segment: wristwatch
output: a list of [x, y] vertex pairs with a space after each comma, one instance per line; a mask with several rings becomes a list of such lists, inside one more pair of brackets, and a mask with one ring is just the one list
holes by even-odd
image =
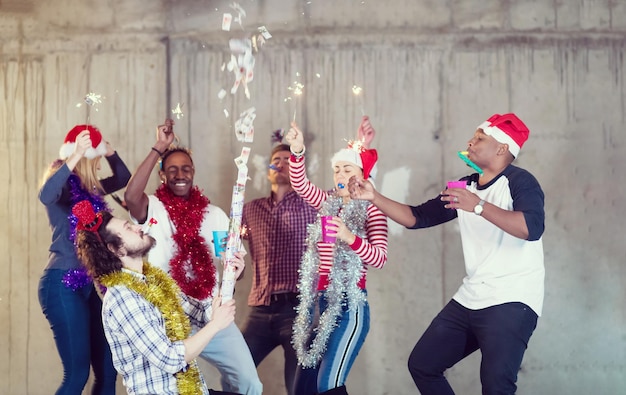
[[477, 215], [481, 216], [481, 215], [483, 211], [483, 207], [485, 203], [485, 200], [481, 199], [478, 204], [474, 207], [473, 212]]

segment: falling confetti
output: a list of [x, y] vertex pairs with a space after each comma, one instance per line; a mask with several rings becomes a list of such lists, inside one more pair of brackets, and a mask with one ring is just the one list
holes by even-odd
[[235, 132], [237, 139], [241, 142], [253, 142], [254, 131], [253, 122], [256, 117], [256, 108], [252, 107], [240, 114], [240, 118], [236, 121], [235, 126]]
[[229, 6], [239, 14], [232, 20], [238, 23], [243, 30], [243, 23], [242, 25], [243, 18], [247, 17], [246, 16], [246, 12], [238, 3], [234, 2]]
[[232, 20], [232, 14], [228, 13], [224, 13], [223, 15], [222, 24], [222, 30], [226, 31], [230, 31], [231, 24]]
[[182, 111], [182, 107], [183, 105], [179, 103], [178, 102], [176, 108], [172, 109], [172, 115], [173, 113], [176, 117], [176, 119], [181, 119], [184, 115]]

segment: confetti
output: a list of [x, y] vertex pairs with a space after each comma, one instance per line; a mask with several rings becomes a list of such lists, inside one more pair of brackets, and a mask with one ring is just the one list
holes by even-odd
[[218, 93], [217, 97], [221, 100], [226, 96], [227, 92], [223, 89], [221, 89]]
[[182, 111], [182, 106], [184, 106], [180, 103], [177, 103], [177, 104], [176, 108], [172, 109], [172, 114], [174, 114], [175, 115], [177, 119], [181, 119], [184, 115]]
[[243, 20], [246, 16], [246, 12], [238, 3], [234, 2], [230, 6], [232, 9], [236, 11], [238, 15], [234, 19], [234, 21], [238, 23], [243, 30], [243, 26], [242, 24]]
[[224, 13], [223, 15], [222, 22], [222, 30], [225, 31], [230, 31], [231, 24], [232, 20], [232, 14], [228, 13]]
[[269, 39], [273, 37], [271, 35], [265, 26], [261, 26], [259, 27], [258, 28], [259, 33], [260, 32], [264, 39]]
[[252, 81], [254, 76], [254, 71], [255, 59], [251, 51], [252, 44], [250, 39], [231, 39], [229, 43], [231, 50], [235, 53], [231, 53], [231, 59], [227, 66], [228, 71], [232, 71], [236, 77], [231, 90], [232, 95], [236, 93], [240, 85], [244, 85], [244, 91], [247, 98], [250, 99], [250, 94], [248, 86], [248, 83]]
[[253, 142], [254, 132], [253, 122], [256, 117], [255, 111], [256, 111], [255, 107], [252, 107], [240, 114], [240, 118], [236, 121], [235, 126], [235, 133], [238, 141], [243, 142]]

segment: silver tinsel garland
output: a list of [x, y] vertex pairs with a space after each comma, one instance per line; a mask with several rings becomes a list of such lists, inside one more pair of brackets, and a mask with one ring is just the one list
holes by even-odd
[[299, 272], [299, 282], [298, 286], [300, 303], [297, 309], [297, 316], [294, 322], [292, 340], [300, 364], [305, 367], [313, 367], [318, 364], [325, 352], [329, 338], [335, 327], [344, 307], [348, 306], [348, 310], [354, 309], [366, 301], [365, 293], [357, 285], [362, 273], [363, 264], [361, 258], [344, 242], [337, 239], [335, 246], [333, 264], [329, 274], [329, 284], [326, 291], [328, 307], [320, 316], [317, 328], [312, 328], [315, 309], [318, 299], [317, 288], [319, 277], [319, 265], [320, 261], [317, 243], [321, 241], [321, 216], [330, 215], [339, 216], [350, 231], [357, 236], [366, 239], [365, 225], [367, 220], [367, 208], [370, 202], [361, 200], [351, 200], [345, 205], [341, 197], [330, 195], [321, 208], [316, 222], [308, 226], [307, 241], [307, 249], [303, 256]]

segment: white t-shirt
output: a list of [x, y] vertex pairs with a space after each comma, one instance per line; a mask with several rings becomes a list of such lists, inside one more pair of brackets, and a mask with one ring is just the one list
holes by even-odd
[[[144, 233], [149, 235], [156, 240], [154, 247], [148, 252], [148, 261], [152, 265], [161, 269], [169, 273], [170, 265], [170, 261], [174, 255], [177, 247], [172, 236], [175, 231], [175, 226], [169, 217], [169, 215], [162, 202], [155, 195], [148, 195], [149, 201], [146, 221], [142, 225], [142, 229]], [[220, 274], [220, 269], [217, 265], [220, 259], [216, 257], [215, 252], [213, 236], [213, 231], [229, 231], [229, 219], [223, 210], [214, 205], [209, 204], [207, 208], [207, 212], [201, 225], [200, 234], [204, 238], [207, 245], [212, 256], [213, 263], [216, 267], [216, 277]], [[216, 285], [212, 293], [216, 296], [218, 289], [219, 279], [216, 279]], [[131, 216], [132, 222], [139, 223], [136, 219]]]
[[[467, 276], [463, 279], [463, 283], [453, 298], [466, 307], [474, 310], [509, 302], [519, 301], [529, 305], [539, 317], [542, 312], [544, 293], [544, 259], [542, 239], [531, 241], [521, 239], [507, 233], [492, 223], [471, 212], [457, 209]], [[513, 210], [514, 201], [511, 195], [510, 179], [502, 175], [486, 189], [478, 189], [475, 181], [466, 188], [486, 201], [506, 210]]]

